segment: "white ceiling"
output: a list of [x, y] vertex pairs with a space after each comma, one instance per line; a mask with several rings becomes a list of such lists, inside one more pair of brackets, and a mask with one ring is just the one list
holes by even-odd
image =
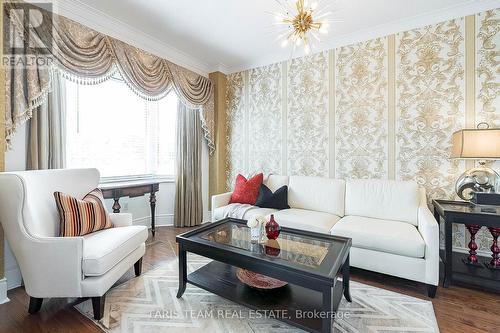
[[[127, 34], [123, 27], [129, 28], [147, 40], [162, 44], [162, 48], [148, 51], [159, 53], [169, 48], [171, 57], [185, 58], [185, 64], [199, 72], [207, 72], [220, 70], [227, 73], [284, 60], [290, 58], [290, 50], [281, 48], [275, 40], [278, 33], [273, 24], [273, 17], [268, 13], [277, 9], [274, 0], [73, 0], [69, 6], [67, 1], [61, 1], [61, 13], [80, 21], [86, 21], [86, 12], [101, 19], [93, 18], [94, 22], [100, 22], [101, 30], [106, 30], [106, 19], [115, 23], [115, 35], [123, 33], [126, 40]], [[329, 33], [316, 51], [388, 34], [500, 6], [500, 1], [495, 0], [327, 0], [322, 0], [323, 3], [329, 2], [334, 4], [334, 12], [331, 18], [342, 21], [331, 25]], [[64, 13], [71, 6], [73, 13]], [[110, 31], [102, 31], [111, 35]], [[297, 52], [293, 56], [302, 55]]]

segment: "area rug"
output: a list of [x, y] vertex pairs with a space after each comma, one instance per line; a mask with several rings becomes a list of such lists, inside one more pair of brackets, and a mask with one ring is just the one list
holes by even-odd
[[[261, 332], [305, 332], [299, 329], [281, 322], [264, 313], [260, 314], [194, 286], [188, 284], [186, 291], [181, 299], [177, 299], [178, 278], [177, 261], [147, 272], [140, 276], [111, 289], [107, 294], [103, 319], [98, 322], [92, 319], [92, 308], [90, 299], [75, 306], [77, 310], [92, 320], [106, 332], [139, 333], [147, 332], [160, 333], [181, 332], [185, 333], [198, 332], [209, 333], [222, 332], [227, 333], [236, 332], [240, 333]], [[351, 281], [350, 289], [353, 302], [349, 303], [343, 299], [338, 310], [339, 315], [334, 323], [334, 332], [439, 332], [432, 304], [431, 302]], [[189, 271], [193, 271], [211, 261], [197, 255], [189, 255], [188, 260]]]

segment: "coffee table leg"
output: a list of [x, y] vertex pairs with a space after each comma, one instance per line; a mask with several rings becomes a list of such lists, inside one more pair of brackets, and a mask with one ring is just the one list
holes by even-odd
[[322, 320], [322, 333], [331, 333], [332, 331], [333, 321], [334, 317], [333, 306], [333, 296], [332, 289], [331, 287], [327, 287], [323, 292], [322, 310], [326, 315]]
[[350, 255], [348, 255], [346, 260], [342, 267], [343, 283], [344, 296], [348, 302], [352, 302], [351, 296], [350, 293], [350, 261], [349, 259]]
[[180, 244], [179, 245], [179, 253], [178, 257], [179, 263], [179, 287], [177, 295], [177, 298], [181, 298], [186, 289], [187, 277], [187, 256], [186, 252]]

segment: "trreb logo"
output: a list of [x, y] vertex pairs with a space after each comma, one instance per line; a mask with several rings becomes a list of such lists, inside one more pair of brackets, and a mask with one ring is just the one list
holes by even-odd
[[52, 43], [52, 2], [41, 2], [30, 3], [11, 1], [3, 1], [4, 24], [3, 49], [4, 56], [29, 55], [46, 55], [51, 53]]

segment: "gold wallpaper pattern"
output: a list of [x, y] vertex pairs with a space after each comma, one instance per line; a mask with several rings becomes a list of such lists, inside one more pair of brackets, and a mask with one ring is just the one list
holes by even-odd
[[227, 189], [233, 189], [237, 173], [245, 173], [244, 156], [244, 149], [245, 121], [244, 88], [244, 72], [240, 72], [231, 74], [227, 76], [226, 100], [226, 114], [227, 152], [226, 164], [227, 184]]
[[[228, 140], [227, 175], [230, 189], [238, 172], [246, 174], [254, 172], [260, 166], [268, 172], [302, 175], [327, 176], [335, 173], [336, 178], [389, 178], [388, 151], [395, 148], [395, 159], [390, 166], [395, 172], [395, 179], [413, 179], [426, 188], [429, 198], [454, 198], [454, 182], [465, 169], [464, 162], [450, 160], [451, 133], [465, 127], [465, 18], [459, 18], [395, 35], [395, 51], [389, 55], [388, 38], [380, 38], [249, 71], [229, 75], [227, 88]], [[497, 9], [475, 15], [475, 81], [476, 97], [474, 115], [475, 122], [486, 121], [492, 126], [500, 127], [500, 62], [498, 58], [500, 54], [500, 11]], [[455, 247], [466, 248], [469, 238], [463, 226], [457, 225], [453, 229], [453, 242]], [[491, 237], [486, 229], [477, 234], [478, 249], [489, 252]], [[388, 60], [395, 57], [395, 72], [389, 77]], [[396, 104], [395, 115], [388, 116], [390, 103]], [[388, 82], [395, 82], [395, 91], [388, 92]], [[249, 151], [249, 166], [245, 164], [245, 148]], [[249, 87], [245, 87], [245, 75], [249, 75], [248, 82]], [[329, 151], [334, 151], [334, 159], [330, 161]], [[334, 52], [336, 60], [329, 62], [329, 58]], [[249, 100], [249, 105], [245, 105], [245, 97]], [[395, 123], [389, 126], [392, 116]], [[389, 96], [394, 96], [394, 100], [388, 101]], [[336, 102], [331, 104], [330, 97]], [[258, 122], [252, 125], [247, 122]]]
[[406, 180], [411, 179], [416, 180], [419, 185], [425, 187], [429, 198], [453, 198], [455, 181], [464, 170], [463, 162], [449, 160], [452, 133], [465, 127], [464, 96], [465, 92], [464, 75], [464, 19], [457, 19], [397, 34], [396, 39], [396, 69], [397, 73], [396, 88], [396, 178]]
[[496, 9], [482, 13], [476, 15], [476, 29], [477, 33], [476, 46], [476, 54], [477, 68], [476, 72], [477, 102], [476, 108], [477, 122], [486, 122], [492, 127], [500, 127], [500, 32], [500, 10]]
[[251, 174], [259, 172], [281, 174], [281, 165], [282, 113], [281, 97], [282, 81], [281, 68], [280, 64], [273, 64], [268, 66], [256, 68], [249, 71], [248, 124], [248, 143], [249, 153], [248, 162], [249, 166], [247, 171]]
[[329, 164], [328, 153], [329, 124], [328, 119], [328, 52], [322, 52], [313, 55], [292, 60], [287, 63], [288, 71], [287, 84], [288, 88], [287, 133], [287, 162], [288, 174], [301, 175], [328, 176], [328, 168]]
[[335, 174], [337, 178], [388, 178], [388, 148], [387, 143], [388, 121], [388, 110], [387, 95], [388, 91], [387, 44], [387, 38], [379, 38], [372, 40], [336, 49], [336, 88], [335, 95], [336, 107], [335, 118], [336, 128], [335, 143], [336, 169]]

